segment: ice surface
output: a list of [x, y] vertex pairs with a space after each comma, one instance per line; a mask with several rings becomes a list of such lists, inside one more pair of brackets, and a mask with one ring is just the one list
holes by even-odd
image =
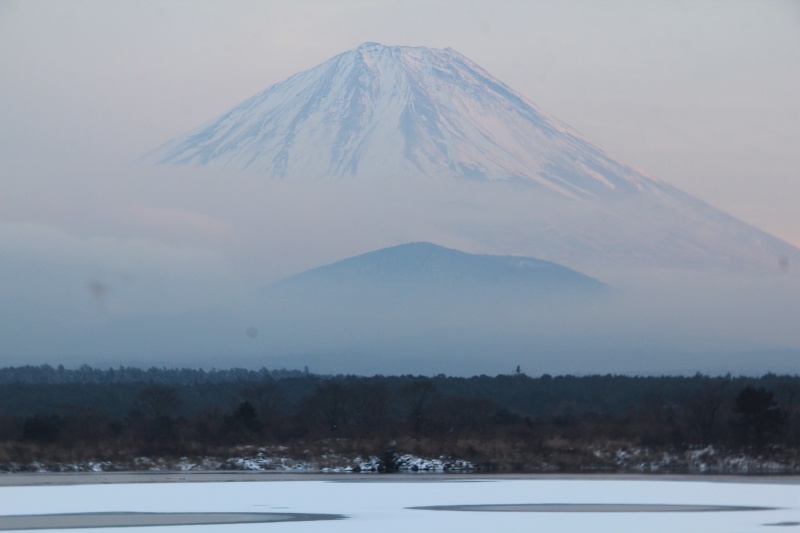
[[[328, 481], [298, 481], [50, 486], [0, 488], [0, 521], [3, 515], [92, 512], [241, 512], [326, 513], [348, 515], [346, 520], [329, 522], [252, 524], [245, 525], [126, 528], [125, 532], [257, 532], [407, 532], [448, 531], [471, 532], [495, 531], [512, 532], [611, 532], [692, 533], [761, 531], [765, 524], [800, 522], [800, 484], [730, 483], [700, 481], [539, 479], [535, 480], [478, 480], [454, 477], [425, 476], [402, 482], [394, 482], [384, 477], [374, 481], [338, 482], [349, 478], [340, 476]], [[775, 510], [703, 512], [649, 512], [563, 513], [434, 511], [407, 509], [416, 506], [445, 505], [526, 504], [645, 504], [759, 506], [779, 508]]]

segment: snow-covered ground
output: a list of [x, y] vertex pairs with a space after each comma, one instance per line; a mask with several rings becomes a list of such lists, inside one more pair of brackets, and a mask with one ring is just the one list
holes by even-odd
[[[390, 465], [384, 464], [386, 457], [344, 455], [328, 448], [320, 456], [312, 457], [308, 452], [292, 455], [288, 448], [281, 446], [256, 447], [244, 446], [236, 449], [237, 454], [224, 457], [136, 457], [120, 462], [92, 460], [62, 463], [58, 462], [0, 463], [0, 474], [28, 472], [44, 473], [149, 471], [154, 472], [195, 471], [250, 471], [334, 473], [355, 472], [378, 472], [387, 469], [402, 472], [479, 472], [477, 465], [467, 460], [448, 456], [422, 457], [406, 453], [395, 452]], [[577, 454], [590, 452], [598, 462], [584, 464], [583, 472], [656, 473], [728, 474], [800, 474], [800, 465], [790, 452], [780, 460], [722, 451], [710, 446], [678, 452], [662, 451], [636, 447], [576, 449]], [[538, 465], [529, 465], [529, 472], [559, 472], [559, 465], [544, 462]]]
[[[596, 479], [478, 480], [439, 476], [420, 476], [417, 480], [398, 482], [385, 478], [364, 481], [338, 477], [331, 480], [213, 483], [131, 484], [14, 487], [0, 487], [0, 526], [5, 515], [64, 513], [134, 512], [226, 512], [325, 513], [346, 515], [346, 519], [336, 521], [225, 525], [134, 527], [125, 529], [126, 533], [194, 532], [222, 533], [277, 532], [419, 532], [436, 531], [480, 532], [489, 531], [516, 532], [651, 532], [752, 532], [773, 530], [771, 526], [784, 525], [779, 530], [794, 531], [800, 528], [800, 485], [789, 483], [728, 483], [707, 481], [619, 480]], [[644, 504], [762, 506], [771, 510], [701, 512], [490, 512], [419, 510], [408, 507], [440, 505], [525, 504]]]
[[[329, 451], [314, 459], [297, 459], [287, 455], [287, 449], [280, 446], [255, 448], [243, 447], [239, 450], [241, 455], [225, 458], [216, 458], [204, 457], [191, 459], [187, 457], [173, 459], [142, 457], [133, 458], [130, 462], [122, 464], [106, 461], [97, 461], [93, 460], [68, 463], [43, 463], [36, 461], [25, 464], [10, 463], [0, 464], [0, 474], [26, 472], [47, 473], [139, 471], [164, 472], [175, 471], [277, 471], [322, 473], [369, 472], [378, 472], [386, 468], [381, 459], [375, 456], [351, 458]], [[424, 458], [409, 454], [394, 453], [392, 470], [402, 472], [467, 472], [477, 470], [476, 466], [469, 461], [443, 456], [436, 458]]]

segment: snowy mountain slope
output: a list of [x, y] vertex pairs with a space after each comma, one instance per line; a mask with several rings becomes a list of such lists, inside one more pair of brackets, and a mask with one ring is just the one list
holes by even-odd
[[664, 185], [618, 162], [542, 111], [470, 60], [450, 48], [441, 50], [367, 43], [271, 87], [183, 137], [168, 142], [145, 157], [157, 163], [214, 165], [263, 173], [276, 178], [354, 178], [367, 179], [413, 176], [486, 180], [528, 180], [569, 197], [595, 196], [611, 192], [661, 189]]

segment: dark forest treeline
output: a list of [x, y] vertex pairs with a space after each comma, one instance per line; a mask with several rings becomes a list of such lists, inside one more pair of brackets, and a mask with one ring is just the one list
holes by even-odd
[[641, 447], [672, 452], [712, 445], [721, 450], [780, 457], [782, 461], [796, 462], [800, 443], [800, 377], [769, 374], [761, 377], [695, 376], [636, 377], [611, 375], [530, 377], [522, 373], [464, 378], [441, 376], [318, 376], [305, 371], [148, 369], [123, 368], [100, 370], [86, 366], [72, 370], [44, 366], [0, 369], [0, 464], [48, 459], [65, 461], [94, 460], [121, 461], [142, 455], [179, 456], [225, 455], [237, 446], [280, 446], [305, 452], [320, 442], [343, 453], [379, 456], [391, 448], [406, 452], [460, 457], [491, 468], [535, 469], [544, 462], [563, 464], [570, 469], [603, 462], [600, 449]]
[[38, 366], [27, 365], [25, 366], [0, 368], [0, 383], [53, 384], [78, 383], [83, 384], [137, 383], [144, 382], [178, 385], [188, 385], [208, 383], [224, 383], [240, 381], [256, 381], [266, 379], [278, 379], [308, 375], [308, 370], [303, 371], [282, 369], [270, 370], [263, 368], [256, 370], [240, 368], [224, 369], [214, 369], [160, 368], [152, 367], [148, 369], [120, 366], [116, 368], [98, 369], [85, 364], [76, 369], [68, 369], [61, 365], [55, 367], [45, 364]]

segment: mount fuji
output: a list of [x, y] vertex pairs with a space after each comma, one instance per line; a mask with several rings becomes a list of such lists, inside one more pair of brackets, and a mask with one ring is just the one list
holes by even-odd
[[594, 196], [623, 191], [656, 191], [666, 186], [614, 160], [564, 124], [544, 114], [536, 106], [464, 56], [449, 48], [442, 50], [367, 43], [263, 91], [187, 135], [169, 142], [145, 156], [156, 163], [216, 165], [237, 170], [250, 170], [278, 178], [345, 178], [368, 179], [416, 176], [495, 181], [528, 181], [570, 197]]
[[[599, 264], [746, 272], [777, 272], [781, 266], [800, 262], [798, 249], [624, 163], [620, 162], [456, 51], [366, 43], [270, 87], [186, 135], [172, 140], [142, 157], [148, 164], [201, 166], [250, 173], [286, 183], [316, 183], [357, 185], [423, 183], [447, 184], [457, 194], [475, 184], [483, 187], [481, 194], [512, 196], [519, 216], [509, 215], [499, 223], [496, 216], [474, 214], [499, 209], [494, 199], [475, 199], [476, 208], [460, 220], [450, 243], [503, 254], [521, 254], [543, 258], [590, 272]], [[429, 240], [429, 235], [403, 235], [400, 241]]]

